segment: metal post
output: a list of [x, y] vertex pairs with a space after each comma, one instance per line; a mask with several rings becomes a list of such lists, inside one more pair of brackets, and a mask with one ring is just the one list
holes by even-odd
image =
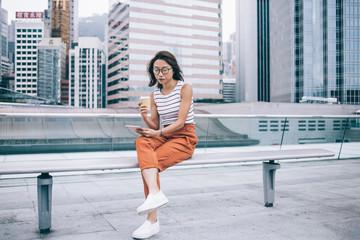
[[264, 199], [265, 207], [272, 207], [274, 202], [275, 188], [275, 174], [277, 169], [280, 169], [280, 164], [278, 163], [274, 163], [274, 161], [271, 161], [267, 162], [263, 162], [263, 177], [264, 195]]
[[208, 141], [209, 130], [210, 124], [210, 118], [208, 118], [207, 135], [206, 133], [205, 144], [205, 149], [204, 147], [206, 153], [207, 146], [208, 144], [207, 140]]
[[51, 224], [51, 219], [52, 197], [52, 176], [49, 175], [49, 173], [43, 173], [37, 177], [37, 181], [38, 201], [38, 211], [39, 227], [40, 233], [45, 233], [50, 232]]
[[347, 119], [344, 131], [342, 140], [339, 152], [338, 159], [339, 161], [341, 153], [343, 144], [344, 142], [346, 132], [348, 125], [349, 118], [347, 118]]
[[281, 150], [283, 142], [284, 136], [285, 131], [287, 122], [287, 118], [285, 118], [284, 127], [283, 128], [281, 141], [280, 146], [280, 150]]

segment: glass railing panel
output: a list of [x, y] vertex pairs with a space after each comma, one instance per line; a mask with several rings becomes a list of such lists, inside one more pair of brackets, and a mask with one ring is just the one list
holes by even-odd
[[319, 147], [332, 150], [335, 154], [336, 159], [342, 150], [341, 157], [345, 158], [354, 157], [360, 157], [360, 137], [359, 118], [350, 120], [346, 129], [346, 124], [347, 118], [339, 117], [320, 116], [316, 117], [308, 116], [301, 117], [287, 116], [279, 116], [275, 117], [267, 116], [241, 116], [237, 117], [207, 116], [197, 117], [197, 129], [208, 129], [208, 133], [204, 142], [199, 141], [198, 147], [248, 147], [254, 147], [260, 149], [275, 149], [313, 147]]
[[276, 148], [280, 145], [282, 132], [281, 131], [281, 119], [276, 118], [256, 117], [218, 117], [216, 118], [210, 118], [210, 127], [209, 140], [214, 142], [208, 142], [208, 146], [229, 146], [236, 147], [260, 147], [260, 146], [268, 148]]
[[112, 149], [113, 151], [126, 150], [135, 150], [135, 141], [138, 136], [139, 138], [139, 135], [126, 128], [126, 125], [132, 125], [145, 127], [146, 126], [140, 116], [128, 117], [122, 117], [118, 116], [120, 117], [114, 117], [113, 119], [114, 123], [113, 134]]
[[[302, 147], [308, 145], [314, 147], [328, 148], [336, 153], [336, 158], [340, 153], [340, 158], [360, 157], [360, 116], [319, 116], [315, 117], [307, 116], [281, 116], [227, 115], [197, 115], [195, 119], [196, 123], [196, 134], [199, 140], [197, 149], [205, 149], [215, 147], [239, 147], [246, 150], [250, 148], [259, 149], [283, 149], [295, 146]], [[0, 118], [0, 154], [14, 154], [64, 152], [89, 151], [106, 151], [135, 150], [135, 141], [138, 135], [125, 127], [125, 125], [137, 125], [146, 127], [139, 114], [16, 114], [2, 114]]]
[[209, 138], [212, 142], [209, 146], [217, 147], [226, 146], [233, 147], [237, 147], [252, 146], [262, 144], [258, 137], [255, 133], [257, 129], [254, 128], [256, 124], [254, 119], [248, 118], [235, 118], [220, 117], [216, 118], [210, 118], [210, 127], [209, 129], [211, 134]]
[[348, 119], [343, 119], [342, 124], [342, 143], [339, 152], [340, 158], [359, 158], [360, 156], [360, 118], [346, 118]]
[[198, 141], [197, 148], [206, 148], [209, 131], [209, 127], [210, 127], [209, 123], [209, 118], [196, 118], [195, 121], [196, 125], [195, 129], [195, 133], [198, 138]]
[[312, 144], [335, 143], [341, 141], [342, 135], [342, 130], [341, 125], [342, 119], [334, 118], [310, 117], [301, 117], [299, 118], [286, 118], [286, 126], [283, 141], [283, 145], [306, 144]]

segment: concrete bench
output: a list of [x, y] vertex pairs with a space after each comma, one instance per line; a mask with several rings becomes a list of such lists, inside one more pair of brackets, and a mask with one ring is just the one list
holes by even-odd
[[[94, 170], [107, 170], [133, 168], [138, 167], [137, 157], [107, 157], [94, 159], [75, 159], [24, 161], [0, 162], [0, 175], [13, 174], [41, 173], [37, 178], [38, 208], [39, 228], [41, 233], [50, 231], [51, 225], [52, 189], [53, 180], [50, 173], [59, 172], [89, 171]], [[229, 163], [259, 161], [263, 161], [263, 172], [264, 202], [266, 207], [272, 207], [274, 202], [275, 178], [275, 171], [280, 168], [280, 164], [274, 162], [277, 160], [329, 157], [334, 156], [333, 152], [323, 149], [295, 149], [293, 150], [275, 150], [267, 151], [245, 152], [211, 153], [202, 153], [196, 154], [192, 157], [177, 165], [197, 165], [210, 164]]]

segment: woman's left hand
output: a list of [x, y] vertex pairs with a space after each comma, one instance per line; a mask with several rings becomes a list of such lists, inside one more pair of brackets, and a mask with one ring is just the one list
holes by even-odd
[[152, 129], [143, 128], [141, 129], [136, 129], [136, 132], [140, 134], [145, 137], [151, 137], [149, 138], [160, 136], [160, 130], [156, 130]]

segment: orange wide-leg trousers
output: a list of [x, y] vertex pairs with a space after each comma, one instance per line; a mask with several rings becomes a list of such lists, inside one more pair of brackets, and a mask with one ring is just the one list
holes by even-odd
[[[192, 124], [185, 124], [184, 127], [174, 132], [157, 137], [149, 138], [141, 136], [135, 142], [138, 160], [140, 169], [143, 170], [149, 168], [157, 168], [161, 172], [168, 168], [189, 158], [193, 155], [198, 140], [195, 134], [195, 126]], [[149, 193], [149, 189], [143, 177], [143, 179], [145, 196], [147, 197]], [[157, 175], [157, 182], [160, 189], [159, 172]]]

